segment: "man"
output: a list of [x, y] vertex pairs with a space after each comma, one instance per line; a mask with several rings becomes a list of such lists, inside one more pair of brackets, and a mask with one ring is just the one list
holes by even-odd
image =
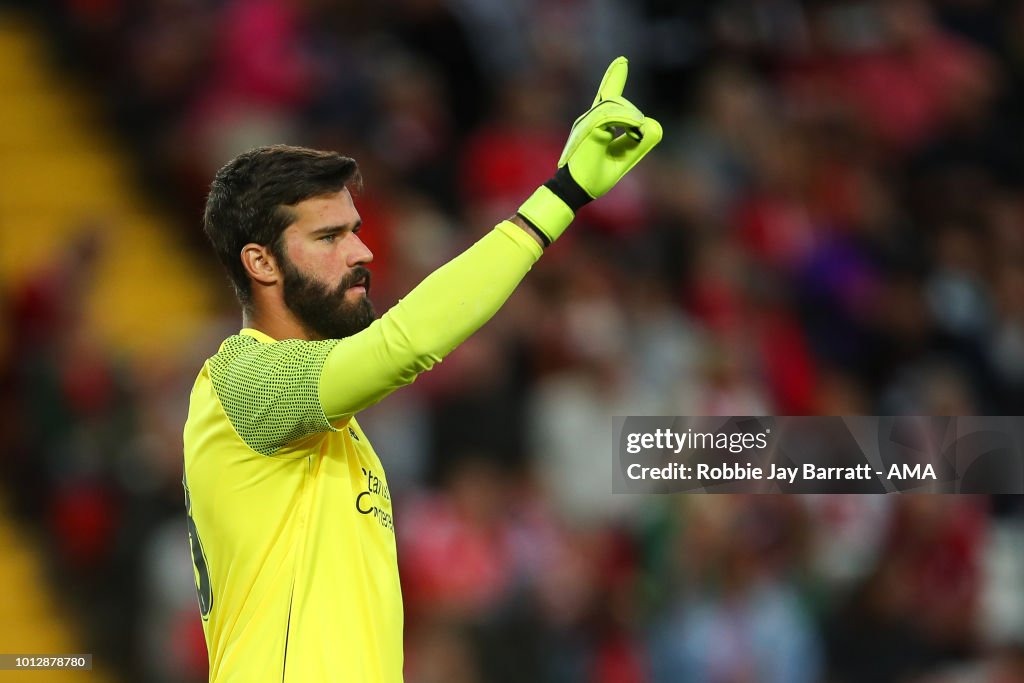
[[382, 466], [354, 415], [430, 368], [488, 320], [504, 302], [549, 244], [559, 237], [581, 205], [604, 194], [661, 139], [661, 127], [621, 97], [627, 74], [627, 61], [620, 57], [609, 66], [591, 109], [575, 121], [554, 177], [527, 199], [515, 215], [430, 276], [377, 321], [369, 301], [371, 253], [359, 238], [360, 220], [348, 187], [358, 181], [355, 161], [336, 154], [286, 146], [265, 147], [242, 154], [219, 171], [212, 184], [204, 218], [205, 230], [229, 275], [243, 308], [243, 329], [205, 363], [193, 388], [184, 436], [186, 509], [201, 613], [209, 651], [211, 682], [298, 681], [394, 682], [402, 680], [402, 608], [390, 494]]

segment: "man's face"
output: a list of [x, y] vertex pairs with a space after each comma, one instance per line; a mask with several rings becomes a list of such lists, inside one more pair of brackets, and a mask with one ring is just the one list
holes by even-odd
[[305, 200], [292, 207], [298, 218], [284, 231], [282, 238], [282, 253], [278, 255], [283, 278], [284, 303], [313, 337], [327, 339], [348, 337], [368, 327], [376, 317], [368, 297], [371, 273], [365, 266], [374, 256], [357, 235], [361, 221], [347, 188], [337, 193]]

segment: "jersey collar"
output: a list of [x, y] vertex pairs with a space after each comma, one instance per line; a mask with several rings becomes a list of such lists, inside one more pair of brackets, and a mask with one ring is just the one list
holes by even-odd
[[240, 330], [239, 334], [252, 337], [263, 343], [272, 343], [277, 341], [263, 332], [252, 328], [244, 328]]

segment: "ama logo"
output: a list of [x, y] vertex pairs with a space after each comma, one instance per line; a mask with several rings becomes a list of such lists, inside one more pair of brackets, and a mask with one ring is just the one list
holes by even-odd
[[913, 465], [905, 464], [892, 464], [889, 470], [888, 478], [904, 480], [910, 479], [917, 480], [927, 479], [936, 480], [937, 478], [932, 465], [928, 464], [922, 465], [918, 463]]

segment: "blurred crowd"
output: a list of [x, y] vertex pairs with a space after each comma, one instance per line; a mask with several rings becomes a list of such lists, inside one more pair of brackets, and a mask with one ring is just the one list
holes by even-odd
[[[1024, 401], [1024, 89], [1024, 2], [1017, 0], [384, 0], [374, 3], [301, 0], [50, 0], [19, 4], [36, 11], [59, 64], [93, 91], [137, 167], [140, 189], [165, 206], [210, 271], [218, 268], [199, 230], [205, 188], [218, 166], [258, 143], [287, 142], [334, 149], [357, 158], [366, 184], [356, 199], [374, 257], [374, 299], [379, 312], [497, 222], [551, 174], [572, 120], [587, 107], [604, 67], [620, 53], [631, 59], [627, 96], [665, 125], [664, 143], [607, 197], [585, 209], [495, 319], [433, 371], [359, 417], [389, 473], [407, 613], [407, 677], [410, 683], [670, 683], [1019, 683], [1024, 680], [1024, 508], [1021, 497], [731, 496], [611, 496], [611, 415], [1020, 414]], [[10, 439], [3, 473], [18, 512], [48, 539], [55, 578], [73, 598], [98, 655], [119, 662], [127, 680], [205, 681], [205, 652], [185, 531], [180, 473], [181, 433], [189, 387], [204, 358], [240, 324], [225, 281], [223, 316], [178, 357], [140, 367], [121, 364], [83, 331], [76, 304], [103, 249], [102, 226], [90, 224], [54, 263], [3, 295], [10, 340], [0, 371], [0, 418]]]

